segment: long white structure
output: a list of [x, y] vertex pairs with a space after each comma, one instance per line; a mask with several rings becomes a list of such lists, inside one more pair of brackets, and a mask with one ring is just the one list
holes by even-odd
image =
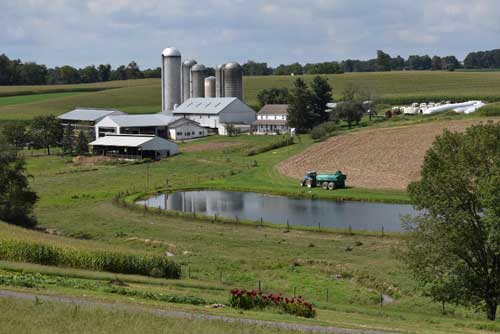
[[422, 111], [424, 115], [451, 110], [453, 110], [459, 113], [469, 114], [474, 112], [486, 104], [481, 101], [470, 101], [462, 103], [454, 103], [446, 104], [434, 107], [428, 108]]

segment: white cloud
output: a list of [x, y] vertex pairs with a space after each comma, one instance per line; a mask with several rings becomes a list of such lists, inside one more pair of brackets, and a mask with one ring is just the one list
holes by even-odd
[[470, 50], [497, 48], [500, 23], [495, 16], [500, 10], [500, 2], [493, 0], [423, 0], [419, 1], [403, 0], [309, 0], [256, 0], [252, 1], [234, 0], [207, 0], [203, 2], [192, 0], [28, 0], [0, 1], [0, 43], [2, 51], [12, 57], [33, 60], [53, 66], [67, 63], [78, 66], [91, 63], [111, 62], [114, 66], [135, 59], [144, 67], [157, 66], [159, 52], [167, 45], [177, 45], [186, 56], [193, 56], [210, 66], [231, 59], [242, 61], [250, 59], [269, 62], [274, 65], [296, 61], [304, 62], [350, 58], [373, 58], [377, 49], [404, 56], [420, 53], [464, 56]]

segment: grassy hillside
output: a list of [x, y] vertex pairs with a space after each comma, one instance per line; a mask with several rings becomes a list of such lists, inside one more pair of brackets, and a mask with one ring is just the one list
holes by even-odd
[[[264, 290], [293, 295], [294, 291], [313, 302], [319, 310], [317, 319], [310, 323], [356, 328], [361, 326], [413, 332], [438, 333], [472, 333], [481, 328], [498, 329], [496, 324], [486, 324], [482, 319], [482, 314], [451, 306], [447, 316], [440, 315], [440, 305], [420, 296], [416, 284], [403, 269], [392, 251], [402, 242], [400, 236], [359, 233], [329, 233], [228, 223], [215, 223], [184, 217], [173, 217], [124, 209], [113, 204], [112, 198], [118, 191], [150, 191], [188, 187], [244, 188], [265, 191], [304, 192], [293, 179], [279, 175], [274, 166], [285, 158], [303, 150], [312, 143], [304, 136], [298, 144], [250, 157], [241, 154], [246, 148], [269, 144], [274, 138], [270, 136], [240, 136], [232, 138], [212, 137], [182, 145], [182, 154], [159, 163], [119, 165], [76, 165], [70, 159], [60, 156], [28, 158], [28, 172], [33, 176], [32, 185], [41, 198], [36, 210], [41, 227], [49, 229], [54, 235], [25, 230], [0, 223], [0, 239], [31, 240], [80, 249], [126, 250], [131, 252], [161, 255], [167, 251], [174, 254], [174, 260], [183, 266], [183, 278], [177, 281], [156, 279], [44, 266], [0, 262], [0, 280], [11, 289], [26, 282], [43, 293], [69, 294], [94, 298], [208, 312], [207, 307], [188, 304], [192, 297], [201, 298], [208, 303], [228, 303], [228, 290], [234, 287], [257, 288], [259, 280]], [[313, 189], [315, 196], [363, 196], [367, 198], [406, 198], [402, 193], [369, 192], [362, 189], [348, 189], [331, 192]], [[269, 311], [240, 312], [230, 308], [214, 311], [219, 314], [285, 321], [306, 321]], [[125, 281], [127, 291], [136, 291], [134, 297], [119, 294], [121, 290], [109, 286], [113, 277]], [[378, 291], [396, 298], [393, 303], [380, 308]], [[161, 294], [177, 297], [177, 303], [154, 300]]]
[[[376, 93], [388, 103], [399, 104], [422, 101], [482, 99], [491, 102], [500, 100], [500, 72], [420, 72], [352, 73], [326, 76], [333, 87], [334, 97], [338, 99], [343, 88], [352, 83], [372, 88]], [[131, 113], [153, 113], [161, 110], [160, 79], [145, 79], [143, 80], [117, 81], [105, 83], [58, 86], [0, 86], [0, 95], [14, 95], [55, 92], [87, 91], [74, 96], [56, 97], [19, 105], [8, 105], [0, 99], [0, 120], [29, 119], [37, 115], [50, 113], [59, 114], [78, 106], [87, 107], [101, 107], [118, 108]], [[258, 107], [257, 94], [261, 89], [275, 87], [290, 87], [297, 77], [283, 76], [266, 76], [264, 77], [244, 77], [245, 101], [256, 109]], [[313, 76], [300, 76], [307, 81], [311, 80]], [[102, 90], [95, 92], [87, 92], [89, 90]]]

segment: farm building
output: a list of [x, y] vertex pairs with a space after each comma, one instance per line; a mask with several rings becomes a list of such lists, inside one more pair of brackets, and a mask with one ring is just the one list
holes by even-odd
[[170, 115], [161, 114], [139, 115], [129, 115], [107, 116], [95, 125], [96, 138], [100, 138], [108, 134], [125, 134], [148, 135], [155, 135], [163, 138], [178, 139], [191, 139], [206, 136], [208, 131], [197, 123], [193, 121]]
[[288, 104], [266, 104], [257, 114], [257, 119], [254, 124], [255, 128], [257, 134], [276, 134], [285, 133], [289, 132], [289, 128], [287, 123], [288, 113]]
[[188, 118], [181, 117], [176, 120], [168, 125], [169, 139], [176, 140], [183, 140], [195, 138], [204, 137], [208, 135], [208, 129], [204, 127], [200, 126], [200, 124]]
[[166, 139], [153, 135], [143, 135], [119, 134], [117, 135], [110, 134], [99, 138], [89, 144], [92, 148], [93, 153], [97, 155], [102, 155], [125, 159], [140, 159], [149, 158], [154, 160], [158, 160], [178, 153], [178, 145], [175, 143]]
[[89, 139], [92, 138], [96, 138], [94, 134], [94, 127], [99, 121], [108, 116], [127, 115], [119, 110], [109, 109], [87, 108], [79, 108], [81, 107], [75, 109], [61, 115], [57, 116], [63, 126], [72, 126], [75, 131], [75, 135], [78, 135], [78, 131], [84, 130]]
[[241, 131], [246, 132], [250, 130], [251, 126], [256, 121], [256, 115], [255, 111], [238, 99], [234, 97], [224, 97], [220, 98], [191, 98], [172, 111], [173, 115], [187, 118], [198, 123], [203, 127], [209, 128], [211, 131], [220, 135], [227, 135], [226, 127], [230, 124], [240, 129]]

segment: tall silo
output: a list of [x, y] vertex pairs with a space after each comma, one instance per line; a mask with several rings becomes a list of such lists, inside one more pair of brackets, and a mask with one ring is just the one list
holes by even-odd
[[192, 88], [192, 97], [204, 97], [204, 80], [206, 76], [206, 70], [205, 66], [200, 64], [196, 64], [191, 68]]
[[204, 92], [205, 97], [212, 97], [210, 98], [216, 97], [216, 77], [212, 76], [205, 78], [204, 85]]
[[243, 73], [242, 68], [240, 64], [236, 62], [230, 62], [225, 65], [223, 69], [224, 97], [236, 97], [241, 100], [243, 100], [243, 85], [242, 81]]
[[176, 105], [180, 105], [181, 101], [181, 54], [177, 48], [173, 47], [165, 48], [162, 53], [162, 110], [172, 111]]
[[187, 60], [183, 62], [182, 67], [182, 102], [184, 102], [190, 98], [192, 94], [192, 87], [191, 68], [197, 63], [196, 61], [191, 59], [192, 60]]
[[216, 78], [216, 97], [224, 97], [224, 84], [223, 69], [225, 64], [221, 64], [221, 65], [216, 66], [215, 70]]

